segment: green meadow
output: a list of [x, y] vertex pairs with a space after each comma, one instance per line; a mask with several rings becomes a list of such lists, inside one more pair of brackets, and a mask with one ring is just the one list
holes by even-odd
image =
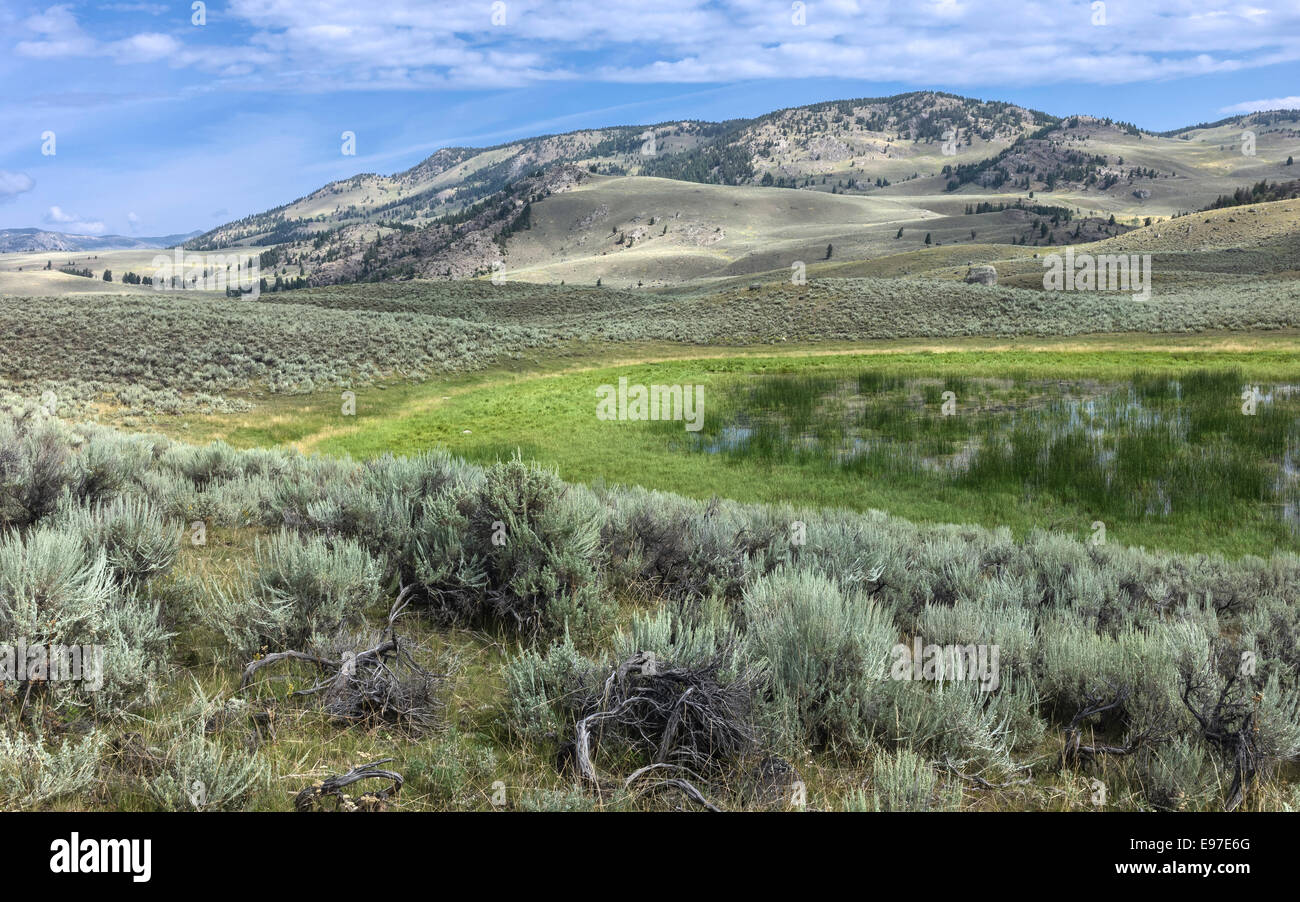
[[[1296, 423], [1300, 400], [1284, 387], [1300, 382], [1300, 364], [1286, 346], [1248, 351], [1058, 350], [993, 350], [692, 358], [612, 366], [583, 358], [527, 364], [458, 378], [358, 388], [355, 416], [343, 416], [338, 394], [274, 399], [252, 416], [220, 419], [221, 429], [198, 427], [190, 438], [219, 437], [239, 447], [281, 445], [365, 459], [388, 453], [404, 455], [441, 444], [471, 462], [490, 463], [518, 453], [555, 468], [565, 480], [642, 486], [694, 497], [881, 510], [921, 522], [968, 522], [1011, 529], [1018, 537], [1040, 528], [1090, 539], [1104, 522], [1108, 542], [1240, 556], [1300, 547], [1294, 527]], [[704, 385], [703, 429], [690, 433], [683, 422], [602, 421], [596, 417], [597, 388], [624, 378], [632, 385]], [[1255, 416], [1241, 413], [1245, 385], [1261, 388]], [[946, 391], [956, 398], [953, 416], [942, 413]]]

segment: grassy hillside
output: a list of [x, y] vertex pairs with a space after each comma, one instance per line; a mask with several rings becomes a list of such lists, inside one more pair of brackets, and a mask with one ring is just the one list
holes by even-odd
[[[1023, 139], [994, 158], [981, 161], [962, 157], [955, 162], [952, 179], [981, 191], [996, 188], [1023, 193], [1032, 190], [1051, 201], [1117, 217], [1165, 217], [1202, 208], [1219, 196], [1264, 179], [1283, 181], [1296, 177], [1285, 161], [1300, 149], [1300, 113], [1252, 114], [1207, 130], [1189, 130], [1173, 135], [1155, 135], [1130, 126], [1078, 115]], [[1253, 146], [1244, 144], [1243, 132], [1254, 134]]]
[[622, 288], [624, 283], [665, 286], [739, 272], [760, 271], [798, 260], [808, 263], [825, 258], [827, 244], [834, 244], [844, 256], [870, 256], [886, 247], [902, 224], [916, 229], [935, 214], [905, 201], [757, 188], [730, 188], [661, 179], [628, 177], [596, 180], [576, 190], [549, 197], [533, 205], [530, 228], [510, 238], [504, 274], [507, 279], [592, 284], [598, 277]]
[[[953, 244], [1060, 245], [1113, 237], [1135, 227], [1199, 209], [1250, 184], [1288, 179], [1300, 123], [1294, 113], [1256, 114], [1158, 136], [1130, 124], [1079, 116], [1061, 119], [1016, 106], [929, 91], [891, 97], [827, 102], [724, 123], [683, 122], [589, 130], [534, 138], [484, 149], [444, 148], [408, 171], [389, 176], [365, 174], [326, 186], [303, 199], [212, 230], [188, 243], [196, 251], [255, 245], [269, 247], [311, 284], [418, 278], [458, 279], [497, 271], [512, 279], [589, 284], [608, 278], [623, 286], [684, 286], [825, 259], [826, 244], [839, 249], [840, 258], [871, 259], [922, 247]], [[1250, 154], [1242, 153], [1244, 132], [1253, 134]]]
[[[132, 249], [70, 253], [44, 251], [40, 252], [0, 254], [0, 295], [23, 297], [79, 295], [108, 293], [126, 295], [155, 294], [150, 285], [123, 283], [122, 278], [128, 273], [152, 278], [156, 271], [154, 260], [160, 256], [171, 262], [176, 259], [174, 249], [141, 248]], [[257, 260], [263, 248], [248, 247], [229, 252]], [[221, 296], [223, 292], [196, 290], [186, 296], [208, 299]], [[92, 276], [70, 275], [64, 269], [83, 273], [88, 270]], [[273, 281], [277, 270], [273, 269], [262, 273]], [[106, 282], [103, 277], [106, 270], [112, 275], [112, 282]], [[201, 255], [193, 254], [188, 259], [203, 259]]]

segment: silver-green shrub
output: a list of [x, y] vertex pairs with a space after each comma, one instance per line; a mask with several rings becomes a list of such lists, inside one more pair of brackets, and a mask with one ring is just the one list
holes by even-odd
[[127, 587], [139, 586], [170, 571], [179, 553], [181, 522], [164, 517], [154, 505], [146, 499], [136, 495], [123, 495], [91, 507], [79, 506], [66, 510], [63, 519], [67, 527], [80, 535], [89, 555], [102, 550], [109, 568], [118, 582]]
[[446, 491], [428, 504], [413, 544], [418, 580], [434, 609], [460, 622], [494, 621], [520, 633], [557, 635], [567, 627], [586, 634], [605, 624], [613, 614], [613, 603], [605, 590], [600, 569], [601, 506], [583, 487], [565, 485], [554, 472], [515, 458], [487, 468], [474, 496], [467, 498]]
[[783, 569], [757, 580], [745, 593], [743, 610], [746, 623], [746, 650], [751, 660], [764, 662], [770, 681], [773, 713], [786, 740], [806, 747], [859, 749], [865, 747], [881, 704], [885, 702], [890, 652], [900, 639], [888, 611], [856, 592], [843, 592], [837, 584], [819, 573], [796, 569]]
[[873, 759], [870, 789], [870, 808], [878, 812], [903, 812], [954, 811], [960, 808], [963, 794], [960, 784], [953, 782], [941, 783], [935, 771], [927, 761], [906, 747], [890, 752], [878, 752]]
[[365, 610], [380, 599], [380, 565], [356, 542], [346, 539], [328, 539], [284, 530], [256, 543], [254, 568], [233, 589], [216, 584], [201, 617], [224, 636], [234, 653], [246, 661], [263, 648], [273, 650], [318, 648], [345, 629], [361, 625]]
[[45, 804], [86, 790], [95, 782], [104, 740], [99, 731], [93, 731], [78, 741], [64, 739], [57, 748], [47, 744], [39, 736], [33, 738], [6, 723], [0, 733], [0, 810], [18, 810], [36, 808]]
[[510, 725], [513, 731], [523, 739], [536, 742], [554, 740], [572, 729], [572, 712], [565, 702], [582, 694], [598, 673], [600, 666], [579, 652], [566, 632], [562, 640], [555, 641], [544, 651], [534, 648], [524, 649], [507, 663], [505, 671]]
[[69, 447], [69, 438], [57, 420], [45, 419], [16, 423], [0, 416], [0, 528], [24, 528], [34, 524], [54, 511], [63, 492], [76, 482], [76, 471]]
[[1143, 795], [1148, 803], [1160, 810], [1197, 810], [1207, 805], [1218, 786], [1220, 775], [1211, 756], [1200, 741], [1194, 738], [1178, 737], [1169, 742], [1147, 746], [1140, 751], [1138, 762], [1138, 780]]
[[1007, 774], [1013, 770], [1012, 746], [1015, 739], [1010, 727], [1011, 714], [1007, 706], [1015, 701], [1012, 695], [1003, 696], [1004, 686], [993, 692], [984, 692], [976, 681], [959, 681], [943, 683], [904, 680], [888, 682], [881, 693], [884, 697], [872, 713], [869, 726], [877, 740], [913, 748], [946, 765], [979, 773]]
[[92, 706], [97, 711], [109, 713], [150, 700], [158, 677], [168, 667], [169, 635], [160, 624], [158, 604], [123, 591], [117, 583], [102, 550], [89, 553], [80, 533], [40, 526], [24, 535], [13, 532], [0, 536], [0, 642], [15, 643], [21, 639], [28, 645], [100, 647], [102, 671], [79, 680], [41, 682], [37, 688], [53, 702]]
[[257, 752], [228, 751], [217, 741], [205, 735], [205, 718], [195, 719], [181, 719], [169, 725], [158, 773], [145, 781], [143, 790], [162, 809], [172, 811], [241, 811], [251, 796], [269, 784], [270, 766]]

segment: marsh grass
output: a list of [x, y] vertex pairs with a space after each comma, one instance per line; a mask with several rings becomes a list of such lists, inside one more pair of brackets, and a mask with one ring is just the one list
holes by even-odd
[[[340, 417], [338, 392], [257, 397], [257, 412], [159, 421], [168, 435], [200, 444], [218, 438], [238, 447], [278, 445], [364, 459], [390, 453], [414, 454], [438, 443], [475, 464], [509, 459], [516, 452], [557, 468], [567, 481], [645, 486], [697, 498], [722, 497], [755, 502], [795, 502], [857, 510], [879, 509], [920, 522], [967, 522], [1008, 528], [1019, 537], [1041, 527], [1087, 536], [1090, 523], [1104, 518], [1112, 539], [1127, 544], [1237, 556], [1299, 546], [1300, 534], [1285, 525], [1300, 515], [1299, 444], [1295, 442], [1288, 467], [1277, 468], [1272, 502], [1238, 502], [1228, 514], [1119, 518], [1044, 491], [1022, 492], [1018, 483], [978, 491], [935, 476], [897, 453], [889, 430], [913, 429], [914, 410], [924, 410], [923, 385], [957, 392], [958, 417], [929, 416], [934, 429], [918, 432], [936, 443], [952, 437], [952, 444], [923, 449], [923, 458], [970, 457], [974, 449], [965, 422], [980, 394], [988, 394], [987, 415], [1013, 405], [1027, 418], [1045, 404], [1043, 393], [1073, 386], [1090, 398], [1143, 372], [1157, 391], [1194, 365], [1213, 370], [1238, 369], [1262, 388], [1300, 383], [1293, 333], [1262, 333], [1181, 337], [1106, 336], [1033, 342], [965, 338], [936, 350], [933, 343], [881, 342], [870, 349], [800, 345], [723, 352], [703, 346], [686, 350], [666, 343], [572, 348], [559, 347], [491, 369], [422, 383], [395, 381], [358, 393], [358, 416]], [[852, 460], [829, 464], [813, 442], [804, 442], [798, 456], [777, 429], [759, 437], [772, 449], [771, 457], [686, 452], [691, 441], [722, 445], [743, 441], [752, 425], [732, 385], [778, 375], [832, 376], [848, 396], [870, 394], [856, 387], [902, 392], [906, 383], [917, 383], [910, 407], [845, 402], [845, 416], [875, 417], [881, 435], [865, 437]], [[621, 377], [647, 384], [705, 384], [705, 430], [693, 441], [679, 423], [606, 423], [594, 418], [593, 388]], [[862, 429], [847, 421], [830, 425], [846, 432]], [[1241, 403], [1230, 398], [1225, 412], [1235, 417]], [[867, 478], [862, 473], [889, 473], [889, 478]]]
[[[696, 437], [675, 438], [679, 448], [721, 456], [732, 462], [766, 465], [781, 463], [846, 473], [863, 480], [900, 479], [915, 485], [1012, 494], [1079, 505], [1096, 515], [1151, 521], [1184, 516], [1227, 516], [1242, 505], [1272, 505], [1286, 517], [1294, 516], [1293, 453], [1300, 432], [1300, 395], [1288, 384], [1251, 383], [1238, 367], [1155, 373], [1139, 370], [1120, 380], [1051, 379], [1015, 372], [978, 377], [902, 375], [879, 369], [840, 373], [764, 374], [727, 379], [718, 385], [720, 411]], [[1254, 414], [1245, 413], [1246, 398], [1256, 391]]]

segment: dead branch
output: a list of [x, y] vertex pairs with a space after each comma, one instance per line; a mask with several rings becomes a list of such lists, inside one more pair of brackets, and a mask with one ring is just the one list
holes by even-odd
[[251, 681], [256, 672], [263, 667], [279, 663], [286, 660], [304, 661], [313, 664], [322, 669], [329, 669], [334, 663], [321, 657], [297, 651], [290, 650], [270, 654], [255, 660], [246, 665], [241, 677], [239, 689], [241, 691], [245, 689]]
[[[352, 811], [376, 811], [384, 809], [387, 799], [399, 793], [404, 781], [401, 775], [393, 771], [379, 770], [378, 766], [395, 759], [388, 758], [358, 766], [341, 775], [332, 776], [303, 789], [295, 797], [295, 809], [299, 811], [311, 811], [323, 808], [323, 798], [332, 797], [335, 801], [335, 810]], [[379, 779], [392, 782], [390, 788], [369, 791], [354, 798], [343, 792], [345, 787], [366, 779]]]
[[[338, 659], [296, 651], [276, 652], [246, 666], [239, 689], [245, 689], [260, 668], [286, 661], [303, 661], [316, 665], [326, 676], [311, 686], [292, 693], [303, 697], [321, 695], [325, 712], [336, 718], [352, 721], [382, 721], [420, 730], [431, 728], [438, 723], [442, 704], [435, 694], [443, 679], [421, 666], [396, 632], [396, 622], [409, 604], [412, 590], [408, 587], [401, 591], [389, 613], [384, 630], [379, 636], [362, 642], [361, 637], [340, 638]], [[369, 644], [360, 651], [351, 649]]]
[[[698, 773], [716, 772], [728, 762], [736, 761], [757, 745], [750, 715], [753, 687], [747, 678], [725, 685], [718, 681], [718, 662], [692, 668], [668, 666], [646, 653], [637, 653], [614, 668], [604, 680], [599, 691], [587, 697], [577, 696], [573, 703], [577, 711], [572, 755], [579, 777], [600, 795], [612, 787], [599, 776], [592, 750], [601, 740], [650, 757], [651, 764], [638, 770], [622, 784], [626, 789], [642, 778], [672, 768], [701, 780]], [[674, 787], [705, 808], [717, 810], [691, 782], [673, 775], [656, 781], [653, 785]]]
[[1128, 687], [1112, 688], [1112, 695], [1103, 697], [1090, 693], [1085, 696], [1085, 704], [1073, 717], [1065, 732], [1065, 745], [1061, 755], [1062, 766], [1085, 760], [1091, 760], [1101, 755], [1126, 756], [1134, 753], [1149, 741], [1158, 741], [1154, 730], [1150, 729], [1134, 734], [1124, 746], [1098, 743], [1082, 744], [1082, 725], [1088, 718], [1121, 708], [1132, 694]]
[[[1200, 726], [1203, 737], [1220, 751], [1233, 767], [1233, 778], [1225, 804], [1225, 810], [1232, 811], [1240, 806], [1255, 779], [1260, 767], [1260, 753], [1257, 741], [1258, 728], [1257, 717], [1258, 694], [1251, 694], [1239, 669], [1233, 668], [1223, 678], [1216, 695], [1209, 687], [1213, 665], [1208, 671], [1190, 666], [1183, 667], [1180, 676], [1182, 681], [1181, 700]], [[1217, 656], [1221, 650], [1217, 648], [1211, 653]]]
[[962, 772], [950, 761], [945, 761], [946, 770], [958, 777], [980, 788], [988, 790], [997, 790], [1030, 784], [1034, 781], [1029, 778], [998, 783], [991, 782], [979, 775], [969, 775]]
[[[708, 801], [694, 785], [684, 779], [673, 777], [669, 777], [656, 780], [647, 787], [651, 789], [667, 786], [676, 788], [683, 792], [690, 800], [713, 812], [718, 812], [722, 810]], [[650, 772], [665, 768], [686, 770], [677, 766], [661, 763], [656, 763], [639, 768], [626, 778], [624, 782], [624, 789], [630, 789], [636, 781]], [[698, 779], [698, 775], [690, 774]]]

